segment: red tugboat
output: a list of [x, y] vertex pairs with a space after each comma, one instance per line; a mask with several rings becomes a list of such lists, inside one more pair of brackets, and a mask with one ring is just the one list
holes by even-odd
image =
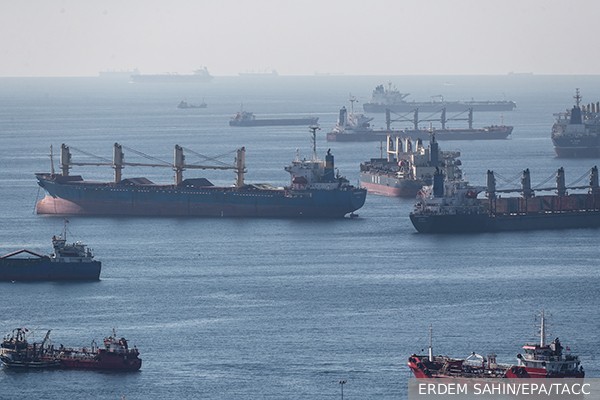
[[517, 354], [518, 364], [497, 364], [495, 354], [490, 354], [486, 358], [475, 353], [464, 359], [456, 359], [445, 356], [433, 356], [430, 327], [430, 341], [428, 355], [413, 355], [408, 358], [408, 365], [416, 378], [473, 378], [477, 379], [496, 378], [584, 378], [585, 374], [577, 355], [563, 354], [563, 348], [558, 338], [554, 339], [550, 344], [546, 344], [545, 320], [543, 310], [541, 316], [540, 342], [535, 344], [524, 344], [525, 355]]
[[142, 361], [139, 357], [139, 352], [136, 347], [130, 348], [125, 338], [118, 339], [114, 330], [112, 335], [104, 338], [104, 348], [98, 348], [94, 340], [90, 348], [69, 348], [62, 346], [55, 348], [49, 341], [50, 329], [41, 343], [29, 343], [26, 337], [29, 332], [26, 328], [17, 328], [3, 340], [0, 346], [0, 361], [9, 368], [48, 368], [104, 370], [117, 371], [138, 371], [141, 367]]

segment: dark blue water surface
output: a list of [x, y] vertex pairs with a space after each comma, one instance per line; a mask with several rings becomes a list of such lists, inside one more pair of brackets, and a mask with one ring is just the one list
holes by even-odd
[[[59, 399], [71, 398], [136, 399], [339, 399], [342, 379], [345, 399], [405, 399], [408, 377], [407, 356], [427, 347], [429, 324], [433, 326], [435, 352], [460, 357], [473, 352], [498, 354], [498, 361], [513, 362], [523, 343], [535, 339], [534, 315], [542, 309], [551, 314], [549, 331], [580, 355], [588, 376], [600, 377], [599, 229], [440, 236], [416, 235], [408, 217], [414, 201], [369, 195], [357, 218], [328, 221], [298, 220], [71, 217], [69, 227], [71, 238], [88, 242], [103, 263], [101, 281], [90, 283], [0, 283], [0, 333], [24, 326], [34, 329], [38, 341], [51, 328], [54, 343], [82, 347], [109, 334], [113, 328], [140, 349], [143, 365], [140, 372], [123, 374], [82, 371], [45, 371], [23, 372], [0, 369], [0, 398]], [[444, 150], [460, 149], [465, 175], [472, 183], [483, 184], [487, 168], [511, 180], [529, 167], [535, 186], [564, 165], [568, 183], [574, 182], [600, 160], [562, 160], [555, 158], [550, 136], [553, 114], [572, 106], [575, 87], [580, 87], [585, 102], [600, 100], [600, 77], [514, 76], [462, 77], [280, 77], [266, 81], [223, 77], [202, 85], [133, 84], [96, 78], [0, 79], [0, 254], [23, 248], [49, 253], [51, 236], [62, 230], [62, 218], [34, 214], [35, 199], [41, 198], [33, 173], [50, 171], [49, 146], [71, 145], [74, 159], [91, 161], [77, 149], [110, 159], [114, 141], [170, 163], [175, 143], [213, 157], [247, 146], [247, 181], [286, 185], [289, 175], [282, 169], [299, 151], [303, 157], [311, 155], [307, 127], [232, 128], [227, 121], [241, 107], [260, 116], [319, 116], [321, 127], [317, 143], [321, 157], [330, 147], [341, 173], [357, 184], [360, 162], [379, 155], [379, 143], [326, 143], [324, 134], [333, 127], [340, 107], [347, 104], [350, 93], [365, 103], [375, 85], [391, 81], [420, 101], [442, 93], [447, 100], [504, 99], [517, 101], [516, 111], [475, 113], [475, 126], [503, 122], [515, 126], [511, 140], [440, 143]], [[173, 170], [126, 167], [124, 177], [145, 176], [156, 182], [172, 182]], [[111, 168], [75, 167], [72, 172], [93, 180], [112, 180]], [[190, 171], [185, 177], [205, 176], [217, 184], [233, 184], [233, 172]], [[180, 110], [175, 107], [182, 98], [191, 103], [208, 102], [207, 109]], [[126, 161], [149, 162], [132, 152], [125, 150]], [[374, 127], [384, 127], [384, 115], [377, 114]], [[200, 161], [188, 152], [188, 162]], [[223, 160], [233, 163], [233, 152]]]

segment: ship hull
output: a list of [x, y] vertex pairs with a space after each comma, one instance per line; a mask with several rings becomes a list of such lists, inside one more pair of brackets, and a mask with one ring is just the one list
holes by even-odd
[[32, 258], [19, 259], [15, 258], [7, 259], [0, 259], [0, 281], [87, 281], [99, 280], [101, 269], [101, 261], [81, 262], [67, 262], [53, 261], [48, 257]]
[[316, 125], [318, 122], [318, 118], [302, 118], [298, 119], [270, 119], [242, 120], [230, 120], [229, 123], [230, 126], [239, 127], [246, 127], [269, 126], [296, 126], [303, 125], [307, 126], [312, 125]]
[[573, 137], [562, 135], [560, 136], [552, 136], [552, 139], [557, 157], [562, 158], [596, 158], [600, 157], [600, 136], [598, 135], [594, 136], [590, 135], [586, 137]]
[[589, 211], [546, 212], [522, 214], [503, 214], [499, 215], [475, 214], [456, 214], [446, 215], [432, 214], [426, 215], [411, 213], [410, 218], [413, 225], [419, 233], [466, 233], [512, 231], [546, 230], [553, 229], [592, 228], [600, 227], [600, 210], [592, 210]]
[[73, 215], [117, 215], [140, 216], [184, 216], [207, 217], [270, 217], [293, 218], [341, 218], [363, 206], [366, 196], [366, 189], [305, 190], [261, 189], [251, 187], [238, 189], [213, 187], [199, 188], [181, 187], [169, 185], [146, 185], [142, 186], [100, 183], [59, 183], [38, 175], [38, 183], [46, 190], [47, 195], [37, 203], [37, 214]]
[[360, 173], [360, 185], [369, 192], [374, 194], [392, 197], [414, 198], [425, 183], [420, 180], [403, 180], [385, 175], [366, 173]]
[[509, 101], [500, 101], [496, 102], [405, 102], [394, 104], [366, 103], [363, 106], [364, 111], [368, 113], [385, 113], [387, 109], [393, 112], [399, 113], [406, 112], [411, 112], [417, 109], [422, 112], [438, 112], [445, 108], [447, 112], [460, 112], [465, 111], [471, 108], [475, 111], [511, 111], [516, 107], [516, 103]]
[[[509, 126], [497, 126], [488, 128], [474, 129], [441, 129], [435, 130], [435, 136], [437, 141], [446, 140], [492, 140], [507, 139], [512, 133], [513, 127]], [[427, 130], [402, 130], [400, 131], [386, 131], [350, 133], [343, 133], [331, 132], [327, 134], [327, 141], [350, 142], [373, 141], [385, 141], [389, 133], [410, 137], [414, 139], [429, 140], [431, 136], [431, 131]]]
[[91, 358], [59, 357], [61, 369], [95, 370], [116, 371], [136, 371], [140, 369], [142, 364], [142, 360], [136, 357], [122, 355], [116, 354], [112, 356], [108, 355], [111, 353], [104, 352], [103, 354], [97, 355], [91, 355]]

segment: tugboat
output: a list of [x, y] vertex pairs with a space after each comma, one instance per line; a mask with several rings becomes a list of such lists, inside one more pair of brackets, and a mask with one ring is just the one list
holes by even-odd
[[[67, 243], [67, 220], [65, 223], [63, 233], [52, 237], [53, 254], [47, 255], [42, 255], [26, 249], [22, 249], [5, 255], [0, 256], [0, 281], [58, 281], [81, 280], [99, 280], [101, 269], [101, 262], [93, 259], [93, 253], [86, 245], [79, 241], [72, 243]], [[23, 258], [23, 254], [30, 255]]]
[[541, 316], [540, 339], [539, 343], [524, 345], [525, 355], [517, 354], [518, 364], [497, 364], [495, 354], [489, 354], [487, 358], [475, 353], [464, 359], [457, 359], [442, 355], [434, 356], [432, 348], [431, 327], [430, 328], [430, 341], [428, 349], [428, 355], [413, 355], [408, 358], [408, 365], [416, 378], [474, 378], [479, 379], [502, 378], [584, 378], [585, 373], [577, 355], [570, 354], [568, 347], [565, 354], [559, 338], [554, 339], [550, 344], [546, 344], [545, 318], [543, 310]]
[[61, 345], [57, 348], [49, 342], [50, 329], [41, 343], [29, 343], [26, 337], [30, 331], [26, 328], [16, 328], [10, 334], [6, 336], [0, 346], [0, 360], [7, 368], [39, 368], [84, 369], [119, 371], [138, 371], [141, 367], [142, 361], [139, 357], [139, 352], [136, 347], [130, 348], [126, 339], [117, 337], [114, 328], [112, 335], [104, 338], [104, 347], [100, 348], [93, 341], [90, 348], [68, 348]]
[[600, 102], [592, 103], [586, 106], [581, 104], [581, 98], [579, 88], [577, 88], [575, 97], [576, 103], [572, 109], [564, 113], [555, 114], [557, 119], [552, 128], [552, 132], [551, 136], [557, 157], [562, 158], [596, 158], [600, 157]]
[[29, 343], [26, 338], [27, 335], [30, 331], [26, 328], [16, 328], [8, 335], [4, 339], [0, 345], [0, 361], [6, 366], [12, 368], [34, 368], [39, 369], [56, 368], [60, 367], [60, 360], [53, 356], [47, 347], [50, 331], [49, 330], [41, 343]]

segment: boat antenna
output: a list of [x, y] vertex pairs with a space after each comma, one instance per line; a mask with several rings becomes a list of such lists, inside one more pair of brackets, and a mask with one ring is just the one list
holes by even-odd
[[63, 238], [66, 242], [67, 238], [67, 225], [69, 222], [69, 221], [66, 217], [64, 220], [63, 234]]
[[54, 163], [53, 156], [53, 147], [51, 143], [50, 148], [50, 156], [49, 154], [51, 165], [51, 174], [54, 175], [55, 173]]
[[430, 362], [433, 362], [433, 358], [432, 341], [432, 326], [430, 323], [429, 332], [429, 342], [428, 353], [428, 357]]
[[351, 114], [354, 114], [354, 102], [356, 102], [358, 101], [355, 96], [353, 96], [350, 92], [349, 96], [349, 100], [351, 103]]
[[545, 347], [545, 339], [546, 333], [545, 320], [544, 311], [542, 308], [541, 314], [541, 318], [540, 316], [541, 321], [540, 332], [540, 347]]
[[316, 161], [317, 159], [316, 144], [316, 131], [321, 129], [320, 128], [318, 125], [312, 125], [308, 127], [311, 132], [311, 136], [313, 155], [313, 161]]

